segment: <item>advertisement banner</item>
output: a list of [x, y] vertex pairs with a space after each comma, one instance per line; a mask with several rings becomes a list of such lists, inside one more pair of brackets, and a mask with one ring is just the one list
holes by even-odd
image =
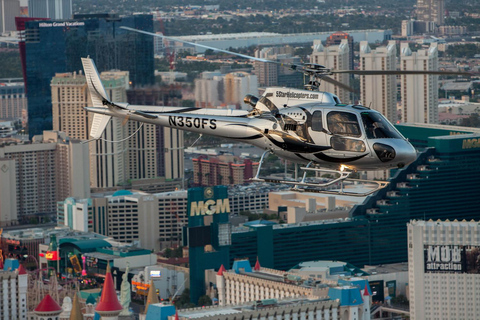
[[390, 296], [392, 298], [396, 297], [396, 280], [391, 280], [393, 281], [388, 281], [385, 283], [387, 288], [388, 296]]
[[78, 257], [75, 255], [73, 255], [69, 258], [74, 270], [76, 273], [80, 273], [82, 270]]
[[425, 272], [442, 273], [469, 273], [480, 274], [480, 247], [476, 246], [448, 245], [424, 245], [424, 268]]

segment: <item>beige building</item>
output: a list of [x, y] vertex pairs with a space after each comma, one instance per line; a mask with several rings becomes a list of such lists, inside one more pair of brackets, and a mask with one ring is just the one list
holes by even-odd
[[258, 81], [256, 75], [252, 75], [246, 72], [233, 72], [226, 75], [224, 79], [225, 99], [224, 103], [228, 105], [234, 105], [238, 108], [244, 109], [250, 107], [244, 104], [243, 100], [246, 95], [249, 94], [256, 96], [258, 96]]
[[413, 35], [414, 33], [414, 20], [402, 20], [401, 28], [402, 32], [402, 37], [409, 37]]
[[[411, 123], [438, 123], [438, 75], [401, 75], [401, 89], [402, 111], [401, 121]], [[413, 52], [410, 50], [408, 43], [401, 43], [401, 53], [400, 70], [434, 71], [438, 71], [438, 52], [436, 43], [431, 43], [430, 48]]]
[[[117, 241], [126, 242], [138, 241], [140, 246], [147, 249], [158, 251], [166, 247], [179, 244], [181, 240], [182, 229], [187, 223], [187, 191], [179, 191], [154, 194], [149, 194], [142, 192], [133, 192], [121, 190], [111, 194], [95, 194], [89, 199], [77, 199], [69, 198], [59, 205], [57, 212], [59, 222], [75, 230], [95, 232], [113, 238]], [[68, 212], [75, 212], [75, 215], [69, 216]]]
[[[300, 280], [304, 280], [299, 275], [282, 271], [264, 268], [261, 268], [252, 273], [246, 272], [237, 273], [234, 271], [229, 271], [219, 272], [216, 277], [218, 292], [219, 306], [242, 304], [246, 302], [268, 299], [277, 299], [306, 297], [327, 297], [329, 287], [327, 286], [320, 288], [313, 286], [303, 286], [299, 285]], [[290, 275], [292, 280], [297, 278], [301, 279], [284, 282], [284, 279]], [[322, 282], [336, 285], [336, 281], [322, 280]]]
[[478, 221], [420, 221], [412, 220], [408, 225], [408, 251], [410, 303], [410, 315], [412, 320], [435, 319], [441, 320], [454, 319], [477, 319], [480, 312], [480, 229]]
[[[336, 45], [325, 47], [322, 45], [321, 41], [314, 41], [314, 49], [310, 57], [310, 62], [313, 63], [322, 65], [333, 70], [348, 70], [350, 62], [349, 57], [349, 50], [348, 39], [342, 39], [340, 45]], [[338, 96], [342, 103], [349, 103], [351, 100], [349, 91], [338, 87], [325, 81], [322, 81], [319, 89], [322, 91], [330, 92]], [[346, 73], [340, 73], [330, 76], [334, 79], [350, 87], [350, 75]]]
[[[339, 310], [346, 309], [341, 307], [338, 301], [319, 299], [312, 299], [301, 298], [297, 299], [287, 299], [278, 301], [273, 304], [266, 306], [259, 304], [260, 307], [253, 303], [249, 303], [240, 305], [223, 307], [213, 306], [197, 308], [182, 309], [178, 313], [178, 319], [175, 315], [167, 317], [170, 320], [186, 320], [194, 318], [200, 320], [208, 320], [212, 319], [219, 320], [240, 320], [263, 319], [290, 320], [297, 319], [301, 320], [306, 319], [331, 320], [338, 319], [354, 319], [358, 320], [358, 318], [343, 318], [343, 313]], [[159, 308], [161, 304], [155, 304], [150, 307]]]
[[[87, 88], [85, 76], [81, 74], [71, 73], [58, 74], [51, 80], [52, 96], [52, 107], [53, 129], [65, 132], [70, 138], [88, 140], [89, 132], [93, 119], [93, 114], [87, 114], [84, 108], [91, 105], [91, 100]], [[128, 156], [127, 152], [128, 142], [122, 141], [127, 137], [128, 131], [122, 124], [122, 120], [113, 118], [107, 126], [103, 138], [89, 143], [90, 155], [90, 179], [92, 188], [108, 188], [126, 182], [128, 175], [126, 167]], [[111, 100], [115, 102], [126, 101], [126, 90], [128, 86], [128, 72], [103, 72], [101, 76], [104, 87]], [[114, 143], [109, 141], [119, 141]]]
[[445, 0], [417, 0], [417, 5], [416, 10], [417, 20], [426, 21], [430, 21], [435, 22], [436, 25], [443, 25], [445, 18]]
[[163, 130], [164, 148], [164, 170], [166, 179], [179, 179], [183, 180], [184, 176], [184, 158], [184, 131], [166, 127], [161, 127], [160, 130]]
[[220, 106], [223, 102], [224, 98], [224, 82], [223, 75], [219, 72], [203, 72], [200, 78], [195, 79], [194, 83], [195, 85], [195, 98], [196, 106], [204, 108]]
[[[371, 295], [367, 280], [360, 278], [350, 278], [339, 281], [322, 278], [318, 280], [311, 275], [283, 271], [260, 267], [258, 260], [253, 269], [249, 264], [249, 260], [236, 260], [233, 264], [232, 270], [226, 270], [222, 265], [216, 273], [212, 270], [207, 271], [206, 280], [207, 294], [214, 295], [218, 298], [219, 307], [226, 307], [237, 308], [243, 305], [253, 304], [253, 310], [269, 309], [273, 319], [319, 319], [332, 320], [336, 319], [357, 320], [370, 320]], [[293, 314], [293, 310], [285, 312], [274, 312], [275, 308], [288, 307], [291, 300], [304, 301], [310, 301], [314, 304], [319, 300], [331, 307], [319, 306], [313, 306], [297, 315]], [[210, 283], [216, 283], [216, 290], [211, 288]], [[221, 319], [233, 319], [227, 316]], [[332, 304], [339, 302], [339, 305]]]
[[[88, 147], [77, 140], [70, 140], [64, 133], [53, 131], [44, 131], [43, 136], [34, 136], [32, 144], [2, 146], [0, 151], [2, 183], [0, 183], [0, 194], [3, 199], [7, 193], [13, 197], [8, 200], [0, 202], [0, 216], [5, 224], [8, 220], [12, 222], [27, 215], [42, 213], [56, 213], [56, 202], [70, 196], [83, 197], [90, 197], [90, 185], [87, 174], [89, 165], [88, 152]], [[12, 204], [13, 200], [17, 204]], [[11, 211], [16, 208], [16, 212]]]
[[23, 119], [24, 113], [27, 109], [27, 100], [26, 95], [24, 91], [24, 84], [20, 82], [6, 82], [4, 83], [0, 83], [0, 119]]
[[[396, 104], [397, 100], [396, 75], [364, 75], [360, 77], [360, 100], [362, 105], [378, 111], [384, 115], [391, 123], [397, 123], [397, 117]], [[396, 46], [395, 41], [389, 41], [387, 46], [379, 47], [372, 51], [366, 40], [360, 43], [360, 70], [371, 70], [396, 71]]]
[[[298, 72], [286, 67], [281, 66], [277, 64], [255, 61], [254, 64], [254, 72], [258, 79], [258, 84], [263, 87], [276, 86], [284, 86], [288, 87], [294, 85], [298, 85], [297, 80], [301, 76]], [[276, 61], [287, 65], [290, 64], [300, 63], [300, 59], [298, 56], [294, 56], [295, 48], [288, 46], [272, 47], [266, 47], [259, 50], [256, 50], [254, 54], [256, 58], [259, 58]]]
[[[183, 177], [183, 151], [179, 146], [183, 146], [183, 135], [174, 129], [158, 127], [152, 124], [143, 124], [132, 121], [126, 121], [116, 118], [112, 118], [105, 131], [103, 138], [96, 141], [89, 142], [90, 152], [90, 178], [92, 188], [110, 188], [124, 184], [131, 179], [152, 179], [158, 177], [160, 163], [156, 159], [165, 157], [165, 178], [172, 179]], [[89, 132], [93, 119], [93, 114], [87, 114], [83, 107], [92, 106], [84, 75], [73, 73], [56, 74], [51, 83], [53, 112], [53, 129], [65, 131], [69, 137], [84, 140], [89, 139]], [[126, 91], [129, 87], [129, 72], [117, 71], [110, 72], [102, 72], [101, 76], [102, 82], [111, 100], [115, 102], [123, 102], [127, 101]]]

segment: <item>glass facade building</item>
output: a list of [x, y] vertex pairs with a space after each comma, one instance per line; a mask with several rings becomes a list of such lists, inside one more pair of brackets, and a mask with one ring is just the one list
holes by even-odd
[[26, 86], [28, 98], [29, 130], [30, 137], [52, 128], [52, 111], [50, 82], [56, 73], [82, 71], [81, 57], [89, 56], [94, 59], [99, 72], [115, 69], [129, 72], [132, 86], [140, 87], [154, 84], [153, 37], [121, 29], [121, 25], [146, 31], [153, 32], [153, 21], [151, 15], [138, 15], [120, 18], [114, 15], [83, 15], [70, 20], [25, 21], [26, 75]]

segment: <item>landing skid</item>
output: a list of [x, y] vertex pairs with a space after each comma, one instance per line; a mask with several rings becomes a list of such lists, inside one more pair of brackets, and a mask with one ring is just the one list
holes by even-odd
[[[282, 184], [293, 185], [292, 191], [321, 193], [325, 194], [342, 195], [365, 197], [383, 188], [389, 184], [389, 182], [385, 181], [358, 179], [348, 178], [354, 171], [344, 170], [335, 170], [311, 167], [313, 162], [308, 163], [307, 167], [300, 167], [300, 169], [304, 171], [302, 181], [264, 178], [260, 178], [260, 172], [266, 154], [271, 152], [267, 150], [263, 154], [260, 160], [256, 175], [250, 181], [259, 182], [275, 183]], [[317, 172], [333, 174], [338, 176], [327, 181], [320, 182], [306, 182], [307, 177], [306, 176], [308, 171], [312, 171]], [[366, 186], [367, 190], [363, 192], [359, 192], [344, 190], [351, 184], [361, 184]], [[339, 189], [332, 189], [336, 183], [340, 184]]]

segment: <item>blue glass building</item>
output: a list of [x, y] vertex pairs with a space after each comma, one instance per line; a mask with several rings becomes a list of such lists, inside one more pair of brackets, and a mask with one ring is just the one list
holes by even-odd
[[52, 129], [52, 111], [50, 82], [55, 73], [82, 71], [81, 57], [89, 56], [94, 59], [99, 72], [114, 69], [125, 71], [129, 71], [132, 86], [137, 87], [150, 85], [154, 84], [154, 64], [153, 37], [120, 29], [121, 25], [146, 31], [153, 32], [153, 20], [151, 15], [138, 15], [120, 18], [114, 15], [81, 15], [71, 20], [27, 21], [25, 25], [26, 71], [26, 87], [28, 100], [29, 132], [30, 137]]

